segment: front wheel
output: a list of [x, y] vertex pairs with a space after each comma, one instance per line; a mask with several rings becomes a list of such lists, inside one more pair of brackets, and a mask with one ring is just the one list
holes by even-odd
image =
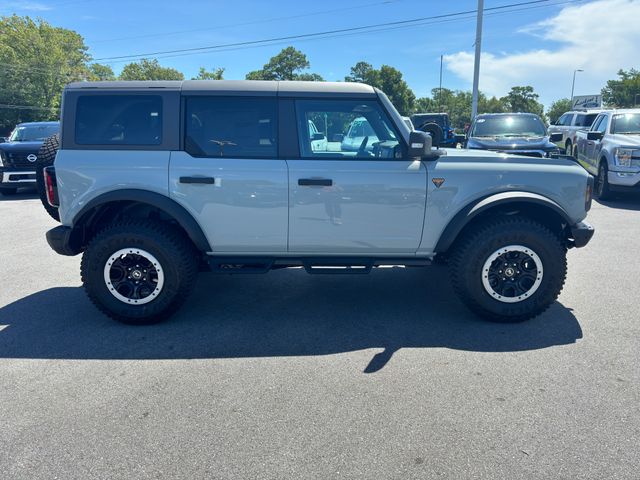
[[450, 264], [454, 289], [464, 303], [475, 313], [488, 320], [498, 322], [520, 322], [536, 316], [548, 308], [557, 298], [563, 287], [566, 275], [566, 249], [556, 235], [544, 225], [524, 217], [506, 217], [489, 221], [469, 233], [456, 246]]
[[91, 241], [83, 255], [81, 266], [81, 275], [85, 290], [91, 300], [102, 312], [119, 321], [130, 324], [151, 324], [165, 319], [177, 310], [192, 291], [198, 268], [197, 252], [188, 239], [180, 232], [159, 222], [132, 220], [114, 224], [102, 231]]
[[602, 160], [600, 163], [598, 170], [598, 175], [596, 181], [595, 196], [600, 200], [606, 200], [611, 197], [611, 193], [609, 184], [608, 179], [608, 171], [606, 161]]

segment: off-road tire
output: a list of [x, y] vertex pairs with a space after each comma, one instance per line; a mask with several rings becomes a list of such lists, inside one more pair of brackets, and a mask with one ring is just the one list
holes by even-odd
[[430, 134], [432, 138], [432, 145], [437, 148], [443, 141], [444, 137], [444, 133], [442, 128], [436, 123], [430, 122], [432, 123], [428, 123], [422, 124], [419, 128], [419, 130], [423, 131]]
[[606, 160], [602, 159], [599, 165], [598, 171], [598, 175], [596, 178], [596, 183], [594, 191], [595, 196], [600, 200], [609, 200], [612, 196], [608, 180], [608, 170]]
[[[148, 220], [124, 220], [110, 225], [97, 234], [91, 241], [83, 255], [81, 265], [81, 278], [88, 297], [100, 311], [120, 322], [136, 325], [144, 325], [156, 323], [165, 319], [171, 315], [181, 306], [193, 289], [198, 270], [198, 253], [188, 238], [180, 231], [170, 225]], [[141, 249], [153, 255], [159, 262], [164, 274], [164, 285], [156, 298], [143, 305], [134, 305], [125, 303], [114, 296], [109, 290], [104, 277], [105, 266], [111, 255], [120, 250], [129, 248]]]
[[569, 140], [568, 139], [565, 145], [565, 155], [572, 157], [574, 157], [573, 146], [571, 141]]
[[[557, 299], [563, 287], [566, 276], [566, 248], [559, 237], [544, 225], [525, 217], [510, 216], [488, 220], [467, 233], [454, 247], [454, 251], [450, 260], [450, 269], [453, 288], [465, 305], [472, 311], [484, 319], [495, 322], [510, 323], [525, 321], [542, 313]], [[501, 248], [511, 245], [520, 245], [530, 249], [537, 254], [542, 263], [543, 277], [538, 289], [527, 298], [515, 303], [505, 303], [495, 299], [487, 291], [482, 283], [483, 267], [485, 263], [492, 254]]]
[[57, 208], [50, 205], [47, 200], [46, 189], [44, 178], [43, 170], [45, 167], [53, 165], [56, 154], [59, 148], [59, 134], [54, 135], [46, 138], [37, 155], [36, 168], [36, 186], [42, 205], [47, 212], [54, 220], [59, 221], [59, 213]]
[[17, 188], [15, 187], [0, 187], [0, 194], [5, 196], [9, 196], [14, 195], [17, 193]]

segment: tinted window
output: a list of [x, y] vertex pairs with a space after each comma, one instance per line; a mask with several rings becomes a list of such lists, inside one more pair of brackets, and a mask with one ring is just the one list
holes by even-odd
[[75, 142], [81, 145], [159, 145], [162, 140], [162, 100], [160, 96], [152, 95], [96, 95], [94, 96], [82, 96], [78, 99], [76, 111]]
[[597, 116], [597, 114], [578, 114], [577, 117], [575, 124], [576, 126], [585, 127], [590, 127], [593, 123]]
[[[376, 101], [342, 100], [297, 100], [296, 107], [300, 137], [300, 145], [303, 158], [342, 158], [346, 159], [389, 158], [402, 157], [398, 139], [390, 121]], [[308, 128], [302, 128], [311, 121], [317, 127], [327, 140], [321, 144], [312, 143]]]
[[568, 116], [569, 115], [565, 114], [561, 116], [556, 123], [558, 125], [562, 126], [567, 125], [567, 120]]
[[564, 114], [567, 116], [564, 118], [564, 122], [561, 124], [564, 126], [571, 126], [574, 116], [574, 114]]
[[[275, 98], [235, 97], [190, 97], [186, 99], [185, 151], [194, 156], [221, 157], [277, 158], [277, 104]], [[308, 132], [311, 125], [307, 124], [304, 131]]]
[[510, 136], [514, 137], [525, 136], [545, 136], [545, 127], [540, 118], [536, 116], [524, 115], [501, 115], [499, 116], [490, 116], [478, 118], [474, 124], [471, 136], [480, 137]]

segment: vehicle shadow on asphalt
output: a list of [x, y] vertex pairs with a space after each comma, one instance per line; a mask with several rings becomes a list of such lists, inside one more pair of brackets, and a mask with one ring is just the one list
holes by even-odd
[[38, 198], [38, 192], [31, 188], [20, 188], [16, 194], [10, 195], [6, 195], [0, 194], [0, 202], [7, 201], [13, 201], [29, 199], [34, 199]]
[[100, 314], [90, 303], [80, 287], [53, 288], [38, 292], [0, 308], [0, 358], [72, 359], [169, 359], [307, 356], [332, 354], [374, 348], [385, 349], [373, 357], [364, 370], [367, 374], [382, 369], [399, 349], [441, 347], [478, 352], [507, 352], [531, 350], [574, 343], [583, 336], [580, 325], [570, 310], [557, 302], [544, 314], [530, 321], [518, 324], [496, 324], [479, 320], [459, 303], [448, 283], [446, 267], [436, 266], [429, 268], [400, 268], [380, 269], [363, 276], [309, 275], [298, 269], [280, 270], [264, 275], [201, 275], [193, 296], [175, 316], [161, 324], [143, 327], [122, 325]]
[[630, 193], [626, 194], [620, 194], [611, 199], [606, 201], [597, 199], [593, 200], [602, 205], [611, 208], [629, 210], [640, 211], [640, 194], [634, 193]]

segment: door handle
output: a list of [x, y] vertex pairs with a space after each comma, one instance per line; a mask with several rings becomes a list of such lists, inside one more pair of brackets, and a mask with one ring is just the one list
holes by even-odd
[[299, 186], [332, 186], [332, 179], [314, 178], [301, 178], [297, 180]]
[[179, 178], [179, 183], [192, 184], [214, 184], [216, 179], [212, 177], [198, 176], [183, 176]]

